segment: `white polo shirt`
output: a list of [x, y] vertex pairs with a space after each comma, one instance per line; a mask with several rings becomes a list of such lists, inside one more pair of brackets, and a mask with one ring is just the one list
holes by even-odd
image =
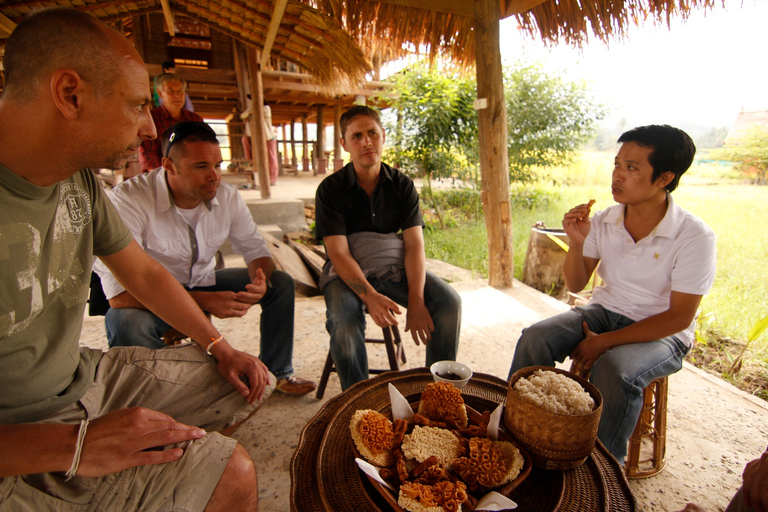
[[[261, 257], [271, 257], [268, 247], [260, 234], [248, 208], [235, 187], [225, 182], [220, 182], [215, 199], [201, 203], [197, 214], [183, 216], [181, 212], [189, 213], [194, 210], [180, 210], [173, 202], [166, 180], [166, 174], [163, 168], [158, 168], [150, 173], [137, 176], [120, 184], [111, 191], [109, 195], [119, 215], [131, 231], [136, 241], [149, 255], [168, 269], [181, 284], [189, 288], [215, 285], [215, 255], [225, 240], [229, 239], [235, 252], [242, 255], [246, 263]], [[98, 259], [93, 268], [100, 276], [106, 297], [110, 299], [125, 290]]]
[[[602, 305], [607, 309], [638, 321], [665, 311], [669, 308], [670, 293], [673, 291], [704, 296], [711, 288], [714, 278], [716, 262], [716, 245], [715, 234], [704, 222], [676, 205], [671, 195], [667, 194], [668, 206], [666, 215], [651, 233], [636, 243], [624, 227], [625, 206], [620, 204], [596, 213], [591, 221], [591, 228], [583, 247], [583, 256], [600, 260], [598, 273], [605, 283], [595, 289], [590, 302]], [[685, 330], [675, 335], [688, 346], [693, 344], [695, 321]]]

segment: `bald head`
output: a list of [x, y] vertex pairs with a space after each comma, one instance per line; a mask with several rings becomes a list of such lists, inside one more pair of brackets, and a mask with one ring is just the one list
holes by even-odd
[[83, 80], [93, 85], [98, 95], [106, 96], [111, 92], [112, 86], [121, 76], [121, 54], [118, 50], [120, 45], [117, 32], [102, 23], [92, 15], [75, 9], [63, 8], [41, 9], [31, 13], [22, 20], [7, 40], [4, 59], [6, 96], [10, 99], [21, 100], [30, 99], [36, 95], [40, 87], [47, 86], [46, 79], [56, 69], [71, 69], [78, 73]]

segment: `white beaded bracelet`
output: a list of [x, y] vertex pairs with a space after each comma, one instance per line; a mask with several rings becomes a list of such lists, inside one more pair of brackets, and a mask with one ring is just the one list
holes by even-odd
[[74, 477], [79, 467], [80, 460], [89, 421], [88, 419], [83, 419], [80, 423], [74, 456], [71, 467], [65, 474], [66, 478], [65, 481], [69, 481], [73, 477]]
[[224, 339], [224, 334], [219, 334], [221, 335], [217, 338], [215, 339], [211, 338], [212, 342], [207, 346], [206, 351], [208, 354], [213, 355], [211, 351], [214, 347], [217, 344]]

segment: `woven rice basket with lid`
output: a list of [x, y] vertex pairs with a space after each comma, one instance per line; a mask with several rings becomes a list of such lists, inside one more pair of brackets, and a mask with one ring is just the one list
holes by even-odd
[[[594, 448], [602, 409], [603, 399], [597, 388], [586, 380], [567, 371], [551, 367], [533, 366], [516, 371], [510, 379], [507, 394], [507, 401], [504, 413], [504, 423], [514, 438], [530, 453], [534, 465], [541, 468], [563, 470], [576, 468], [584, 462]], [[520, 398], [514, 389], [514, 385], [519, 379], [528, 377], [537, 370], [546, 370], [565, 375], [578, 383], [591, 395], [595, 402], [595, 407], [591, 413], [580, 416], [555, 413], [549, 412]]]

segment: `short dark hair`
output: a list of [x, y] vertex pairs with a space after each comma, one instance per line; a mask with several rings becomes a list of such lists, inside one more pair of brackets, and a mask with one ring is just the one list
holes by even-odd
[[163, 71], [167, 69], [175, 69], [176, 66], [174, 61], [164, 61], [161, 66]]
[[618, 139], [618, 143], [634, 142], [642, 146], [653, 149], [648, 158], [653, 170], [651, 179], [653, 183], [664, 173], [670, 171], [674, 173], [676, 177], [664, 188], [669, 192], [675, 190], [678, 185], [680, 177], [686, 172], [693, 162], [696, 150], [695, 144], [689, 135], [682, 130], [668, 125], [647, 125], [632, 129], [622, 134]]
[[31, 99], [42, 85], [45, 78], [56, 69], [70, 68], [75, 70], [83, 80], [94, 85], [97, 96], [106, 97], [111, 93], [112, 86], [122, 75], [114, 43], [110, 39], [106, 30], [112, 30], [91, 14], [71, 8], [46, 8], [31, 12], [25, 16], [11, 34], [6, 43], [4, 61], [6, 94], [17, 99]]
[[340, 123], [341, 136], [344, 140], [348, 125], [349, 125], [354, 117], [361, 116], [366, 116], [372, 118], [379, 126], [383, 131], [383, 126], [378, 112], [370, 107], [363, 105], [354, 105], [341, 115], [339, 123]]
[[193, 121], [184, 121], [173, 125], [164, 131], [162, 138], [162, 155], [168, 157], [172, 148], [184, 146], [179, 144], [184, 141], [189, 142], [194, 142], [201, 141], [219, 144], [215, 131], [206, 123]]

